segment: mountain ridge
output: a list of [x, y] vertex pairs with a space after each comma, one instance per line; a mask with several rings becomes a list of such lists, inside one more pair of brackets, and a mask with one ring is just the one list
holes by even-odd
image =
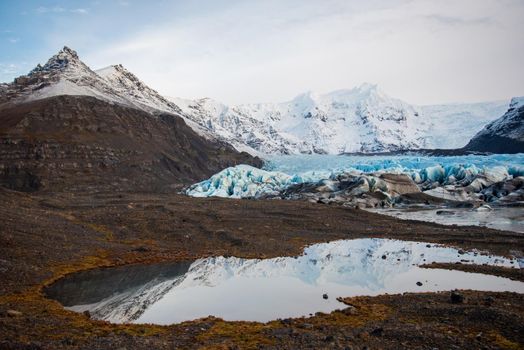
[[465, 142], [489, 122], [501, 115], [506, 110], [506, 104], [500, 101], [483, 103], [424, 106], [416, 106], [388, 96], [376, 84], [364, 83], [351, 89], [339, 89], [322, 95], [311, 91], [299, 94], [289, 101], [278, 103], [261, 103], [230, 106], [209, 98], [190, 100], [163, 96], [143, 82], [120, 64], [93, 71], [81, 61], [75, 50], [65, 47], [43, 65], [38, 64], [28, 75], [16, 78], [13, 83], [0, 86], [0, 104], [11, 101], [15, 103], [27, 100], [35, 100], [58, 95], [87, 95], [107, 101], [143, 110], [154, 115], [168, 113], [181, 117], [198, 134], [210, 140], [228, 143], [239, 151], [245, 151], [253, 155], [312, 153], [329, 154], [391, 152], [413, 149], [441, 148], [446, 149], [463, 147]]
[[508, 110], [504, 115], [488, 124], [471, 139], [465, 147], [466, 150], [474, 151], [500, 153], [517, 153], [524, 152], [524, 96], [512, 98]]

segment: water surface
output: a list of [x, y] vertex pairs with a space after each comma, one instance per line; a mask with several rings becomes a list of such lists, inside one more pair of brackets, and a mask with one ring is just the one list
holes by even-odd
[[[524, 283], [494, 276], [436, 269], [422, 269], [419, 265], [434, 262], [455, 262], [485, 264], [521, 268], [519, 261], [500, 257], [483, 255], [476, 252], [465, 253], [456, 249], [431, 244], [380, 239], [357, 239], [318, 244], [307, 247], [302, 256], [267, 259], [243, 259], [232, 257], [212, 257], [195, 261], [191, 265], [179, 264], [148, 267], [150, 271], [120, 268], [113, 277], [110, 269], [103, 270], [103, 274], [96, 272], [78, 273], [72, 281], [66, 279], [51, 287], [50, 296], [62, 302], [68, 309], [80, 312], [89, 311], [94, 318], [117, 322], [169, 324], [213, 315], [228, 320], [270, 321], [279, 318], [306, 316], [319, 311], [328, 312], [346, 307], [337, 297], [391, 293], [440, 291], [456, 289], [472, 289], [490, 291], [510, 291], [524, 293]], [[128, 284], [116, 283], [123, 280]]]
[[468, 208], [436, 209], [432, 208], [428, 209], [424, 208], [406, 208], [364, 209], [369, 211], [395, 217], [400, 219], [432, 222], [444, 225], [475, 226], [479, 226], [502, 230], [524, 233], [524, 207], [505, 207], [503, 208], [495, 208], [491, 210], [479, 210]]

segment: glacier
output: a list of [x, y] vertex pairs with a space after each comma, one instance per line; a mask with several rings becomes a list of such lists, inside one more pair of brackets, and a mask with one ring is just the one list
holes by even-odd
[[267, 159], [264, 169], [259, 169], [244, 165], [228, 168], [199, 183], [192, 185], [186, 190], [186, 194], [196, 197], [207, 197], [214, 196], [234, 198], [258, 198], [270, 195], [275, 195], [292, 185], [332, 179], [343, 173], [362, 174], [375, 174], [388, 173], [409, 175], [415, 183], [436, 182], [442, 185], [451, 184], [463, 180], [471, 180], [480, 175], [492, 182], [498, 182], [524, 175], [524, 153], [521, 154], [480, 156], [476, 155], [438, 157], [414, 155], [410, 156], [347, 156], [325, 155], [302, 155], [274, 156]]

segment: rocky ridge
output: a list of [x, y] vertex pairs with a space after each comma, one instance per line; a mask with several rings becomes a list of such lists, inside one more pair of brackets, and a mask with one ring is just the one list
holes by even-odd
[[520, 153], [524, 152], [524, 97], [513, 98], [507, 111], [503, 116], [485, 126], [480, 132], [475, 135], [465, 147], [466, 150], [475, 151], [499, 153]]

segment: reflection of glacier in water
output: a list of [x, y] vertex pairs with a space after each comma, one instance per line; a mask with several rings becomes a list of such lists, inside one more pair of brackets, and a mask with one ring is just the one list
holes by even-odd
[[[357, 239], [318, 244], [306, 248], [303, 255], [296, 257], [283, 257], [263, 260], [217, 257], [196, 260], [186, 272], [165, 280], [150, 276], [155, 282], [144, 283], [127, 291], [121, 291], [94, 302], [68, 300], [67, 307], [75, 311], [89, 310], [93, 317], [118, 322], [127, 322], [167, 324], [213, 315], [228, 320], [245, 320], [266, 321], [278, 318], [305, 316], [319, 311], [326, 312], [346, 307], [335, 298], [359, 295], [375, 295], [387, 293], [420, 292], [465, 289], [524, 292], [524, 283], [494, 276], [436, 269], [424, 269], [417, 266], [433, 262], [458, 262], [484, 264], [520, 268], [519, 261], [469, 252], [465, 253], [456, 249], [430, 244], [380, 239]], [[328, 299], [323, 299], [323, 294], [328, 294]]]

